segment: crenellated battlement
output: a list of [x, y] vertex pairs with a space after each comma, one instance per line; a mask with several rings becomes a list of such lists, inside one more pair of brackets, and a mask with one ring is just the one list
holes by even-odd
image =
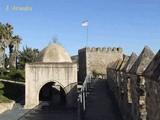
[[79, 75], [81, 80], [85, 79], [85, 76], [89, 74], [92, 74], [93, 70], [97, 70], [95, 71], [102, 74], [106, 74], [106, 68], [108, 64], [114, 62], [119, 59], [123, 59], [123, 49], [119, 47], [118, 48], [114, 47], [115, 48], [107, 47], [88, 47], [81, 49], [78, 51], [79, 61]]
[[108, 47], [109, 48], [105, 47], [100, 48], [102, 47], [96, 47], [98, 48], [94, 47], [89, 48], [91, 47], [86, 47], [84, 48], [83, 48], [79, 50], [78, 49], [78, 53], [85, 52], [100, 52], [109, 53], [113, 52], [113, 53], [117, 52], [122, 53], [123, 51], [124, 50], [120, 47], [116, 48], [117, 47], [112, 48]]

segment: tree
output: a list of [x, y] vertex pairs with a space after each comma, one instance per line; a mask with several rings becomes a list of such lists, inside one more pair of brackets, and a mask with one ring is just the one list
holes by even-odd
[[4, 62], [5, 57], [4, 54], [5, 56], [5, 51], [4, 38], [4, 27], [0, 22], [0, 67], [3, 68], [4, 68], [4, 66], [5, 60]]
[[10, 55], [9, 60], [9, 64], [10, 68], [16, 68], [17, 60], [17, 55], [19, 47], [19, 43], [20, 44], [22, 39], [17, 35], [17, 36], [12, 37], [11, 42], [9, 44], [9, 51]]
[[18, 64], [17, 63], [18, 67], [17, 65], [18, 69], [24, 69], [25, 67], [25, 63], [28, 63], [35, 62], [36, 57], [38, 56], [39, 50], [37, 49], [33, 49], [26, 46], [27, 47], [23, 48], [23, 51], [19, 51], [18, 60], [17, 62]]
[[7, 54], [5, 54], [5, 68], [9, 68], [9, 56], [8, 58]]
[[12, 67], [16, 67], [16, 58], [19, 46], [20, 43], [22, 39], [17, 35], [15, 36], [13, 36], [13, 29], [12, 25], [11, 25], [8, 23], [4, 24], [0, 23], [0, 67], [3, 68], [4, 68], [5, 64], [5, 50], [8, 46], [9, 48], [10, 55], [9, 58], [9, 66]]
[[8, 45], [8, 44], [10, 41], [11, 36], [13, 31], [13, 27], [7, 23], [6, 25], [0, 23], [0, 67], [3, 68], [4, 68], [5, 64], [5, 50]]

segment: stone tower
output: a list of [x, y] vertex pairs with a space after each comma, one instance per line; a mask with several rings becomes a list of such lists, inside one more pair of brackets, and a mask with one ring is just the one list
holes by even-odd
[[108, 64], [116, 61], [119, 59], [123, 59], [123, 53], [122, 55], [123, 49], [121, 48], [104, 48], [106, 47], [100, 48], [101, 47], [96, 48], [92, 47], [94, 48], [87, 48], [89, 47], [81, 49], [78, 51], [79, 61], [79, 80], [82, 81], [85, 79], [86, 75], [92, 74], [92, 73], [94, 69], [97, 73], [101, 73], [102, 75], [106, 75], [106, 69]]

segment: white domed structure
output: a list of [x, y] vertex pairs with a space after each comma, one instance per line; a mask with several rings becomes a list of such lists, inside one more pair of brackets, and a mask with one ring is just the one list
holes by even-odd
[[58, 63], [67, 62], [71, 63], [72, 62], [70, 57], [69, 55], [63, 47], [57, 44], [51, 44], [49, 45], [41, 51], [36, 59], [36, 62], [51, 62]]
[[[40, 102], [40, 93], [44, 86], [49, 83], [55, 83], [55, 84], [51, 86], [54, 87], [62, 88], [65, 94], [66, 106], [74, 106], [77, 100], [77, 89], [75, 89], [77, 86], [77, 64], [73, 63], [72, 62], [70, 57], [63, 47], [57, 44], [50, 44], [40, 52], [36, 60], [36, 62], [32, 63], [26, 63], [25, 68], [25, 108], [27, 109], [31, 109], [38, 105]], [[48, 94], [47, 89], [44, 94]]]

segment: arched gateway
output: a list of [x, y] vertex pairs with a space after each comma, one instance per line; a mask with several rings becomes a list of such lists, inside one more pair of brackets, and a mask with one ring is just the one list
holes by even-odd
[[[68, 54], [65, 50], [64, 48], [57, 44], [50, 44], [50, 45], [43, 49], [39, 54], [36, 60], [36, 62], [32, 63], [26, 64], [25, 69], [26, 82], [25, 91], [25, 108], [29, 109], [34, 107], [38, 105], [39, 103], [40, 92], [44, 85], [45, 85], [48, 83], [52, 83], [51, 87], [52, 86], [56, 88], [54, 89], [63, 89], [66, 99], [66, 103], [68, 106], [72, 106], [76, 102], [77, 96], [77, 65], [72, 63], [72, 62]], [[47, 96], [47, 91], [46, 94]]]

